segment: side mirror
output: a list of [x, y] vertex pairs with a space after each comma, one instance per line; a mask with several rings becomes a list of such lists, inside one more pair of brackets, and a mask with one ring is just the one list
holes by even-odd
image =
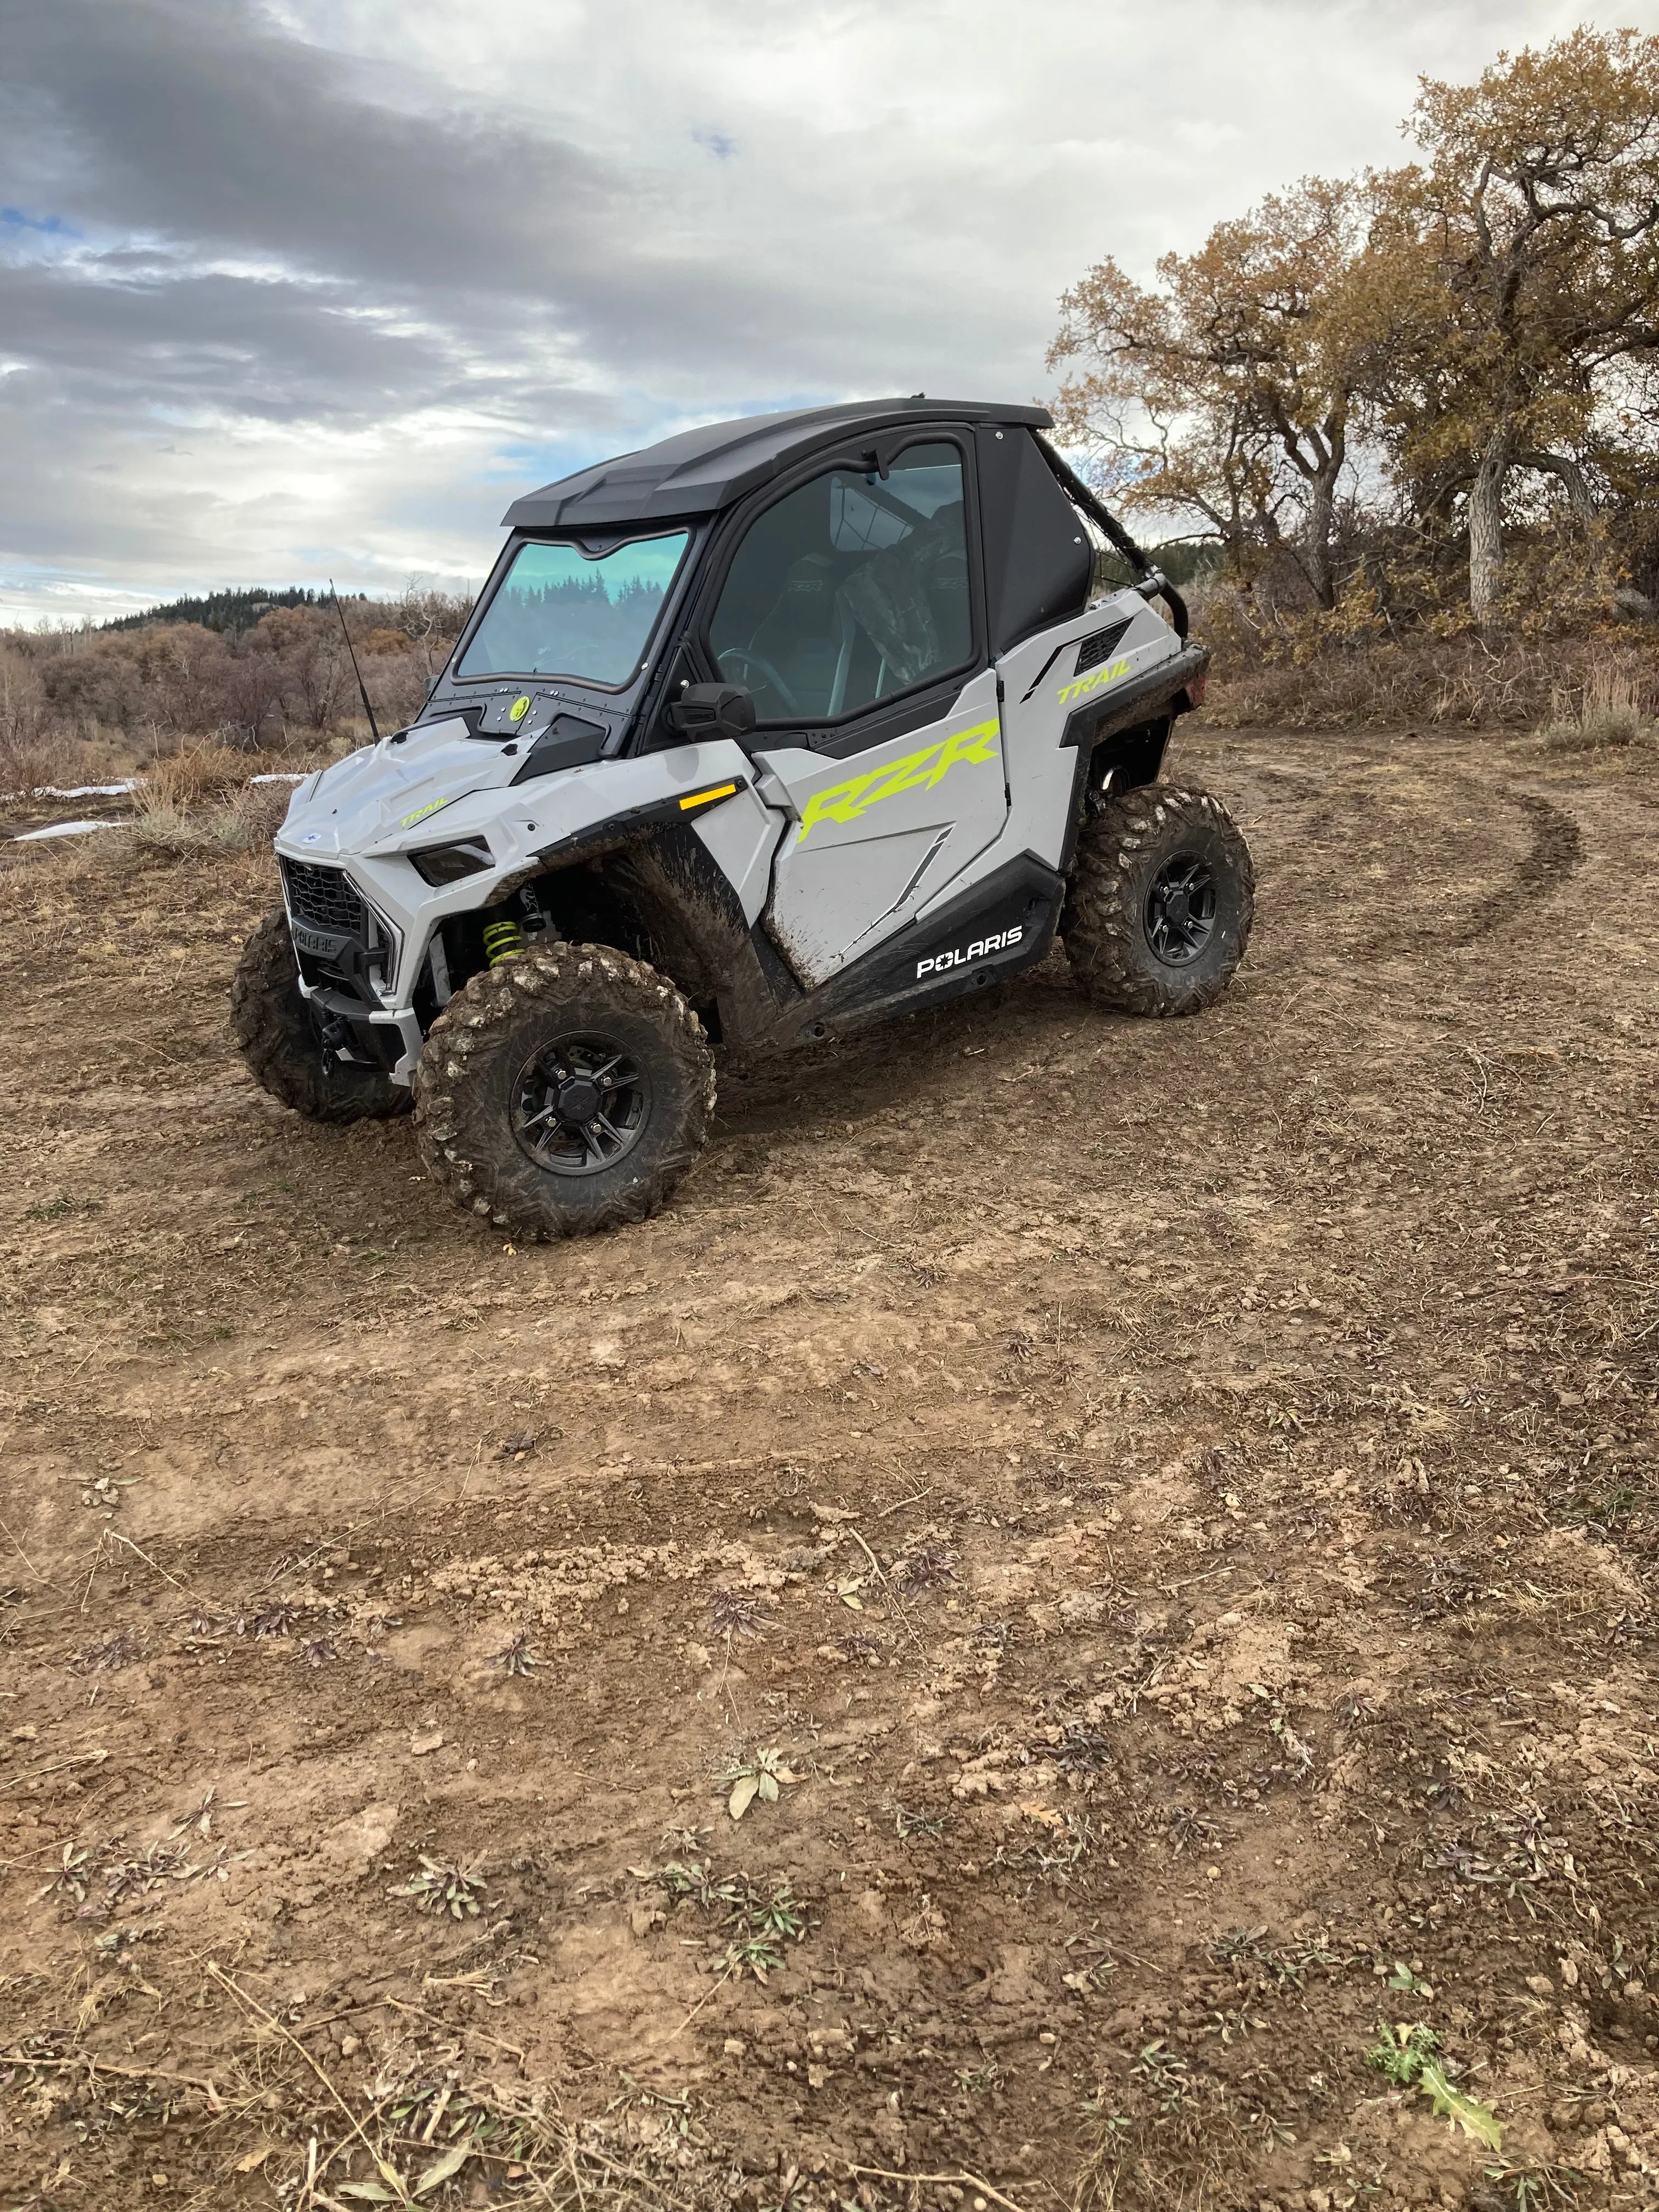
[[674, 732], [687, 738], [732, 739], [739, 742], [755, 730], [758, 715], [752, 694], [742, 687], [725, 683], [688, 684], [667, 708], [665, 720]]

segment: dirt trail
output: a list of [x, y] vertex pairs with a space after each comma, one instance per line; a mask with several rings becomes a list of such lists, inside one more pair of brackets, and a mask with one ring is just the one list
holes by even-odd
[[[666, 1215], [602, 1242], [518, 1251], [450, 1210], [421, 1174], [408, 1127], [309, 1127], [253, 1090], [226, 1040], [225, 989], [270, 879], [251, 862], [149, 866], [21, 848], [0, 870], [10, 989], [1, 1076], [0, 2208], [396, 2202], [368, 2137], [405, 2185], [465, 2148], [422, 2204], [563, 2201], [577, 2171], [599, 2200], [820, 2208], [922, 2203], [1279, 2207], [1650, 2203], [1659, 2184], [1659, 1724], [1655, 1690], [1656, 768], [1550, 763], [1520, 742], [1194, 735], [1172, 768], [1232, 803], [1257, 855], [1258, 933], [1236, 989], [1200, 1020], [1155, 1025], [1091, 1014], [1056, 957], [1006, 993], [723, 1090], [717, 1140]], [[1430, 2024], [1450, 2078], [1503, 2126], [1497, 2154], [1366, 2060], [1381, 2020]]]

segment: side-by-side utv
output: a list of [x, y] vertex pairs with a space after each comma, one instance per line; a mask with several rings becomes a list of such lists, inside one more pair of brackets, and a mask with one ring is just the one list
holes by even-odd
[[[414, 1110], [425, 1160], [460, 1204], [520, 1236], [566, 1236], [642, 1218], [662, 1202], [703, 1143], [714, 1102], [716, 1048], [747, 1060], [850, 1033], [979, 990], [1042, 959], [1058, 928], [1081, 987], [1100, 1007], [1164, 1016], [1197, 1011], [1221, 994], [1244, 951], [1254, 884], [1244, 841], [1215, 798], [1157, 781], [1174, 719], [1199, 701], [1208, 652], [1190, 639], [1182, 600], [1047, 442], [1042, 410], [915, 397], [744, 419], [693, 430], [528, 494], [507, 512], [508, 541], [419, 720], [307, 780], [276, 839], [285, 899], [249, 941], [233, 993], [234, 1032], [258, 1079], [282, 1101], [325, 1121]], [[1097, 531], [1127, 559], [1133, 586], [1096, 593]]]

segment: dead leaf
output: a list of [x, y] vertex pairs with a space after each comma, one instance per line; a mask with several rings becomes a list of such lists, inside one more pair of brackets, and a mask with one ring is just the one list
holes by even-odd
[[427, 2169], [414, 2185], [413, 2196], [419, 2197], [457, 2172], [471, 2153], [471, 2147], [469, 2142], [461, 2142], [453, 2145]]
[[750, 1807], [761, 1786], [763, 1778], [750, 1774], [740, 1778], [732, 1788], [728, 1802], [728, 1813], [734, 1821], [740, 1820]]
[[234, 2169], [237, 2172], [246, 2174], [254, 2171], [264, 2163], [276, 2147], [273, 2143], [267, 2142], [237, 2161]]
[[1057, 1810], [1035, 1802], [1022, 1802], [1018, 1808], [1018, 1814], [1026, 1819], [1052, 1829], [1063, 1829], [1065, 1826], [1064, 1815]]

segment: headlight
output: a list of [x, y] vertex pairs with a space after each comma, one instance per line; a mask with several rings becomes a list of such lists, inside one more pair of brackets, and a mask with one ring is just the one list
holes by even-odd
[[434, 887], [447, 885], [477, 872], [487, 871], [494, 866], [494, 857], [486, 840], [477, 838], [428, 848], [406, 855], [425, 882]]

